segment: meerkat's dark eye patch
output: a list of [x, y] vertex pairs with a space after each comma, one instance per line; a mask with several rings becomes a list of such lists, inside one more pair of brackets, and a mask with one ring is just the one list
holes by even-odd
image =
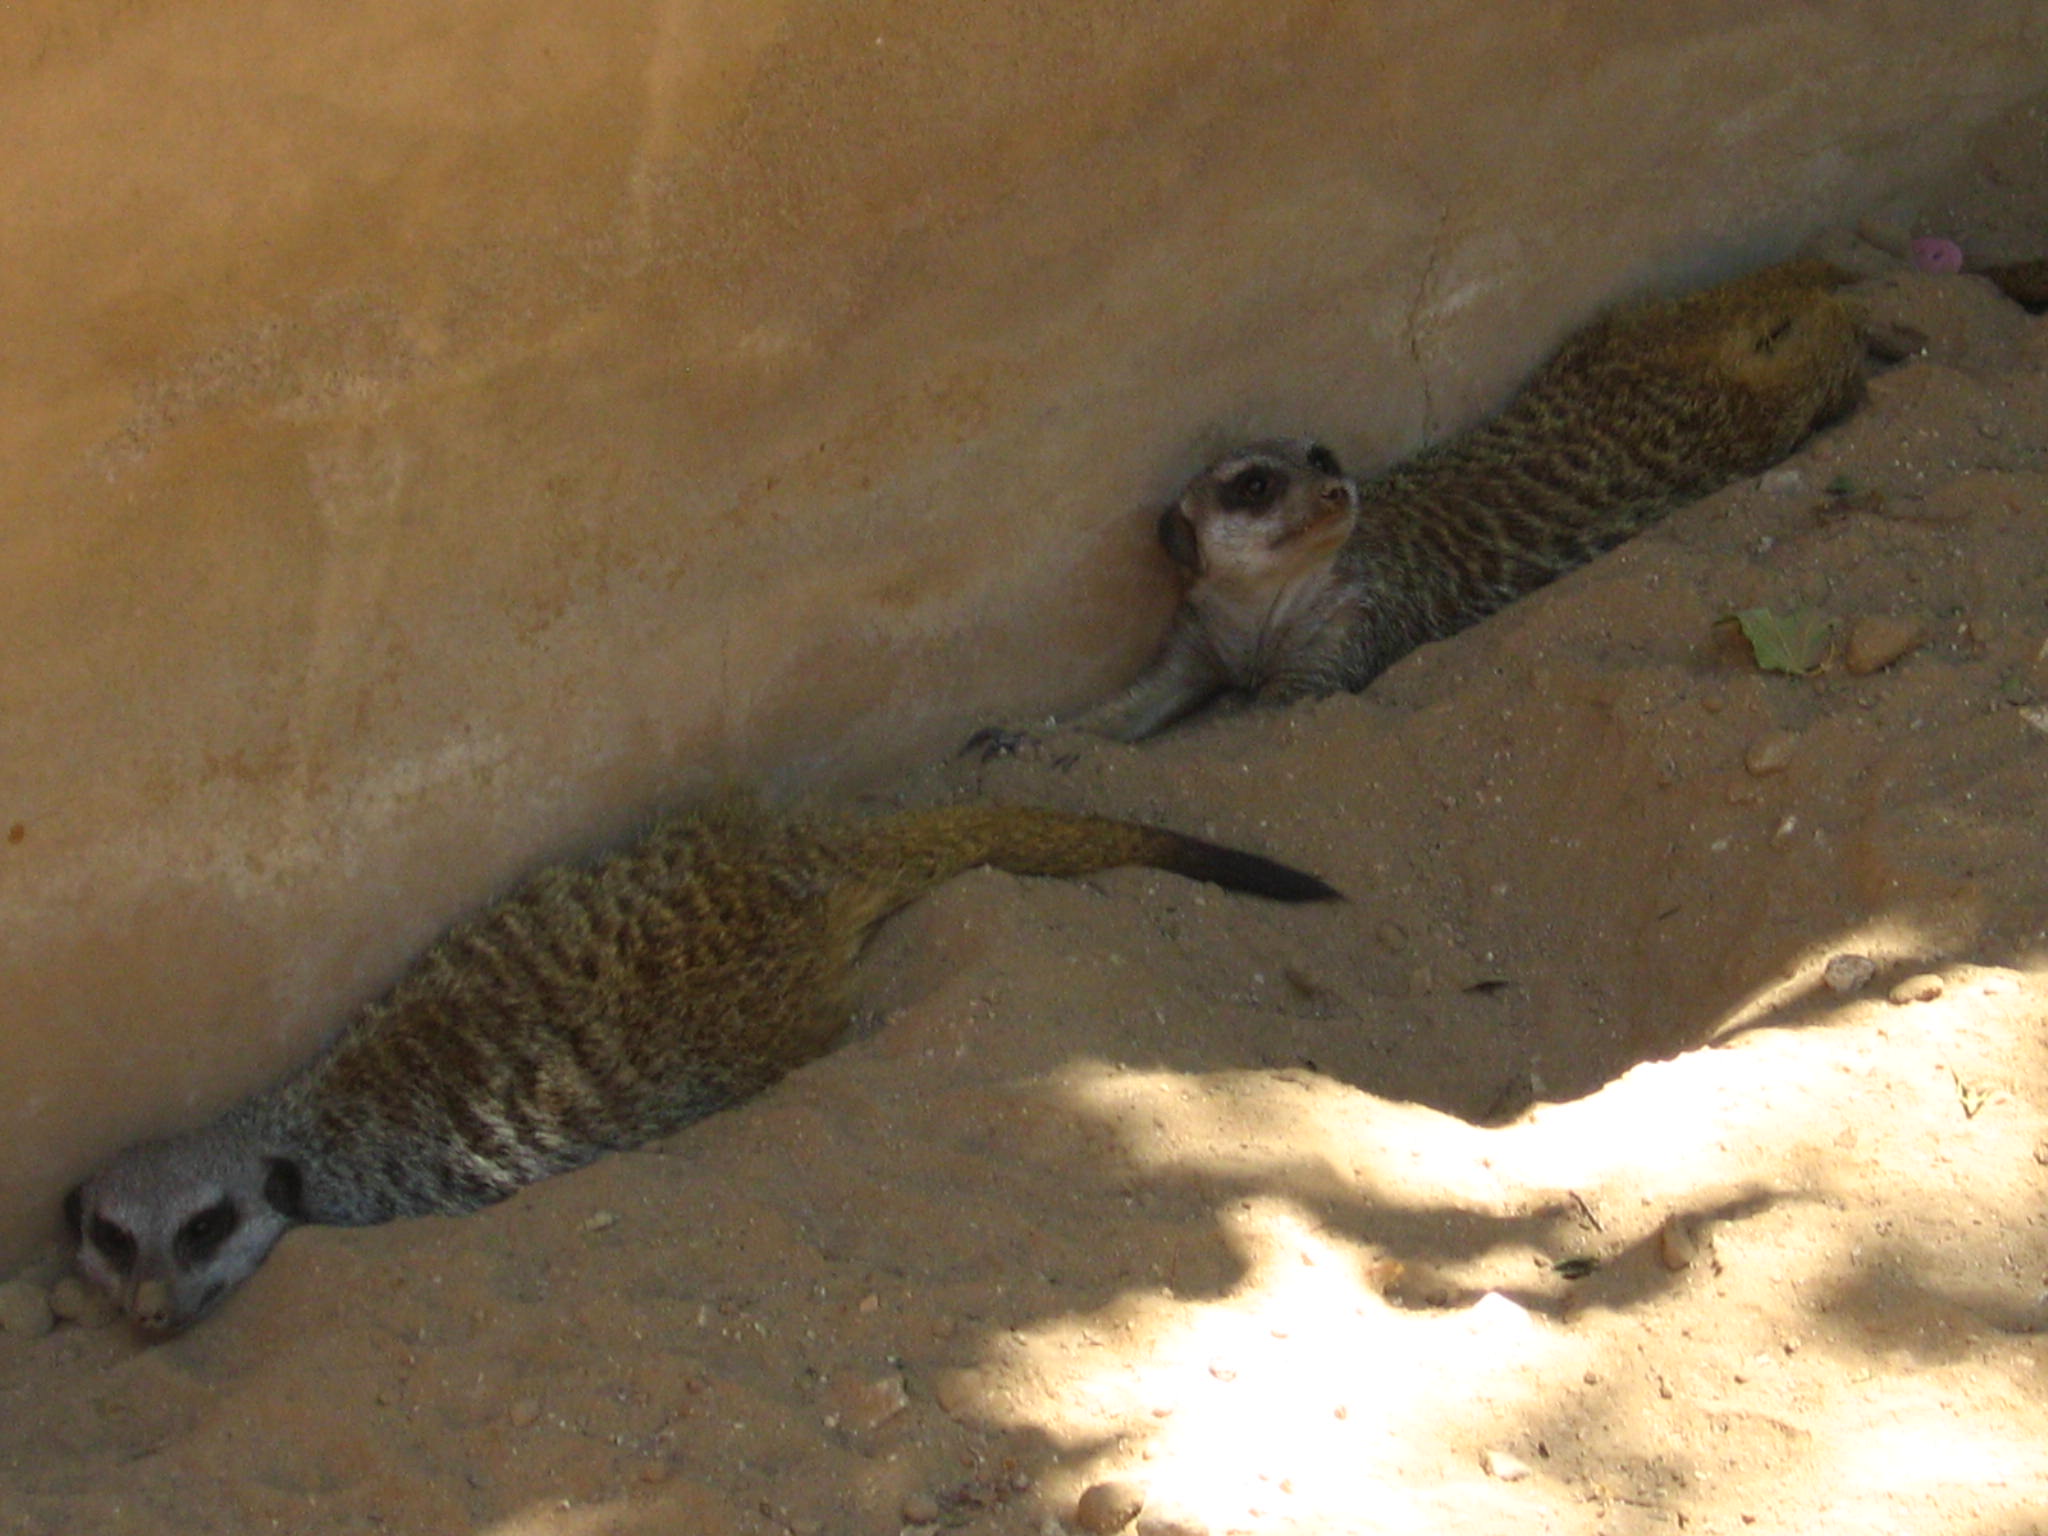
[[173, 1256], [181, 1266], [190, 1267], [209, 1261], [240, 1224], [240, 1215], [231, 1198], [224, 1198], [191, 1217], [178, 1229], [173, 1241]]
[[1268, 509], [1285, 495], [1289, 486], [1288, 476], [1276, 467], [1256, 463], [1241, 470], [1222, 483], [1218, 500], [1227, 511], [1260, 512]]
[[134, 1268], [138, 1247], [132, 1234], [104, 1216], [93, 1215], [86, 1229], [89, 1241], [118, 1273], [126, 1275]]
[[83, 1239], [83, 1186], [75, 1185], [65, 1195], [63, 1203], [63, 1215], [71, 1239], [74, 1245]]
[[1328, 476], [1341, 476], [1343, 472], [1339, 461], [1333, 452], [1319, 442], [1309, 446], [1305, 456], [1307, 464], [1318, 473]]

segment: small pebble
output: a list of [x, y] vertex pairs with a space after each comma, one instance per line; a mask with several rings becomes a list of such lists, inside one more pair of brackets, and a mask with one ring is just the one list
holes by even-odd
[[57, 1280], [48, 1293], [49, 1306], [55, 1318], [88, 1328], [96, 1328], [111, 1323], [117, 1314], [112, 1301], [98, 1290], [85, 1284], [79, 1277], [67, 1275]]
[[1797, 735], [1789, 731], [1773, 730], [1755, 739], [1745, 751], [1744, 763], [1750, 773], [1757, 776], [1765, 776], [1784, 771], [1790, 764], [1799, 744]]
[[987, 1382], [980, 1371], [969, 1368], [950, 1368], [938, 1372], [933, 1381], [933, 1395], [942, 1411], [956, 1419], [973, 1419], [987, 1396]]
[[1208, 1368], [1209, 1374], [1215, 1379], [1222, 1382], [1229, 1382], [1236, 1379], [1237, 1371], [1228, 1361], [1222, 1359], [1212, 1360]]
[[1510, 1453], [1499, 1450], [1487, 1450], [1482, 1457], [1482, 1462], [1487, 1474], [1503, 1482], [1517, 1482], [1529, 1478], [1532, 1470], [1527, 1463]]
[[1806, 489], [1806, 478], [1800, 469], [1788, 466], [1771, 469], [1760, 477], [1759, 486], [1766, 494], [1788, 497], [1802, 495]]
[[1945, 993], [1945, 982], [1939, 974], [1923, 973], [1910, 976], [1898, 982], [1889, 991], [1889, 1000], [1895, 1004], [1907, 1004], [1932, 1001], [1940, 998]]
[[864, 1433], [878, 1428], [908, 1408], [910, 1401], [901, 1374], [890, 1372], [875, 1377], [837, 1376], [830, 1382], [825, 1395], [825, 1405], [849, 1431]]
[[1407, 1266], [1399, 1259], [1381, 1255], [1364, 1265], [1362, 1277], [1374, 1293], [1383, 1296], [1388, 1295], [1402, 1280]]
[[1092, 1486], [1082, 1493], [1076, 1505], [1073, 1524], [1093, 1536], [1110, 1536], [1132, 1522], [1144, 1508], [1147, 1489], [1135, 1483], [1120, 1481], [1107, 1481]]
[[1924, 643], [1927, 637], [1924, 625], [1918, 619], [1875, 615], [1858, 618], [1852, 626], [1845, 646], [1844, 664], [1849, 674], [1863, 676], [1882, 670]]
[[507, 1412], [508, 1421], [515, 1427], [522, 1428], [529, 1427], [538, 1421], [542, 1412], [542, 1404], [539, 1399], [530, 1397], [518, 1400], [511, 1404]]
[[1822, 981], [1832, 992], [1845, 995], [1856, 992], [1866, 985], [1876, 974], [1877, 964], [1869, 957], [1857, 954], [1845, 953], [1831, 957], [1824, 967]]
[[594, 1213], [582, 1223], [582, 1230], [591, 1233], [602, 1231], [614, 1226], [619, 1220], [617, 1213], [609, 1210], [601, 1210]]
[[1659, 1233], [1659, 1257], [1665, 1267], [1674, 1272], [1686, 1269], [1696, 1260], [1699, 1252], [1699, 1241], [1690, 1224], [1677, 1216], [1666, 1221]]
[[37, 1337], [47, 1334], [55, 1324], [52, 1310], [43, 1287], [26, 1280], [15, 1279], [0, 1284], [0, 1332]]
[[938, 1502], [930, 1493], [921, 1491], [912, 1493], [904, 1499], [900, 1513], [904, 1523], [914, 1526], [934, 1525], [940, 1520], [941, 1512]]

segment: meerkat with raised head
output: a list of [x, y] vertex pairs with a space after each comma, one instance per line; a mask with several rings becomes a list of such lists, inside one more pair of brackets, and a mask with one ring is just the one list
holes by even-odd
[[[1119, 740], [1139, 740], [1227, 691], [1277, 703], [1362, 687], [1419, 644], [1448, 636], [1629, 538], [1674, 508], [1781, 460], [1815, 429], [1844, 413], [1861, 397], [1864, 343], [1856, 316], [1837, 291], [1850, 276], [1821, 262], [1791, 262], [1675, 300], [1623, 307], [1574, 334], [1495, 418], [1368, 481], [1350, 479], [1329, 449], [1306, 440], [1268, 439], [1225, 456], [1197, 475], [1159, 519], [1159, 539], [1187, 586], [1158, 657], [1127, 691], [1069, 723]], [[1016, 737], [990, 730], [975, 741], [1000, 752]]]
[[972, 804], [851, 820], [776, 816], [735, 798], [662, 822], [642, 841], [593, 865], [545, 870], [433, 943], [386, 996], [362, 1009], [312, 1062], [195, 1132], [129, 1147], [65, 1199], [80, 1271], [149, 1331], [177, 1331], [205, 1315], [262, 1263], [276, 1241], [296, 1223], [372, 1224], [404, 1216], [471, 1212], [536, 1181], [641, 1143], [752, 1095], [827, 1048], [846, 1021], [848, 971], [874, 925], [951, 875], [978, 866], [1063, 878], [1135, 864], [1286, 902], [1332, 900], [1339, 894], [1317, 878], [1266, 858], [1146, 825], [1043, 809]]

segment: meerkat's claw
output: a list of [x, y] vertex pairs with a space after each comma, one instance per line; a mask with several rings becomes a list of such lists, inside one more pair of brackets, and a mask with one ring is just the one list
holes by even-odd
[[1038, 738], [1030, 731], [997, 726], [988, 726], [974, 732], [961, 747], [957, 755], [972, 756], [985, 763], [1016, 755], [1024, 749], [1037, 743]]

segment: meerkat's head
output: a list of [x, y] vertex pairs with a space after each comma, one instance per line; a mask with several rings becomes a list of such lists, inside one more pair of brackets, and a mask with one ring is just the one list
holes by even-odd
[[1215, 461], [1186, 485], [1177, 501], [1160, 515], [1159, 538], [1170, 557], [1196, 578], [1232, 585], [1287, 581], [1312, 565], [1332, 559], [1351, 533], [1359, 511], [1359, 492], [1329, 448], [1304, 439], [1273, 439], [1255, 443]]
[[304, 1219], [300, 1170], [289, 1158], [267, 1155], [248, 1136], [214, 1125], [181, 1137], [133, 1145], [68, 1194], [64, 1204], [81, 1275], [110, 1295], [131, 1319], [151, 1332], [175, 1333], [201, 1318], [259, 1267], [283, 1232]]
[[1769, 268], [1745, 280], [1707, 291], [1680, 308], [1691, 334], [1710, 350], [1709, 365], [1751, 393], [1763, 408], [1782, 415], [1788, 449], [1799, 436], [1844, 414], [1863, 397], [1866, 344], [1856, 306], [1837, 291], [1850, 275], [1824, 263], [1806, 260]]

